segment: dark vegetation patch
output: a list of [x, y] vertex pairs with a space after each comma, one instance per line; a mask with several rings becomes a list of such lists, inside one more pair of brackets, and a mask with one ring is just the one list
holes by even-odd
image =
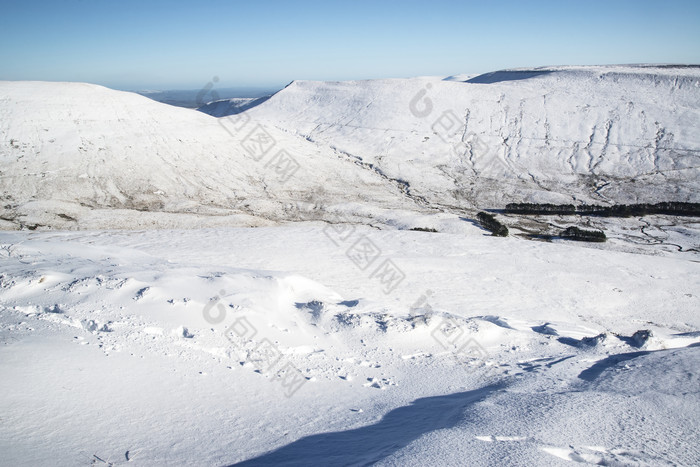
[[549, 242], [555, 239], [559, 239], [589, 242], [605, 242], [607, 238], [604, 232], [599, 230], [585, 230], [575, 226], [570, 226], [563, 230], [558, 235], [543, 233], [539, 234], [529, 233], [520, 235], [524, 237], [533, 240], [545, 241]]
[[583, 215], [607, 217], [629, 217], [659, 214], [681, 216], [695, 216], [700, 217], [700, 203], [674, 202], [662, 202], [654, 204], [645, 203], [639, 204], [605, 206], [584, 204], [576, 206], [569, 204], [564, 205], [532, 203], [508, 203], [503, 213], [527, 215]]
[[66, 214], [60, 213], [56, 215], [63, 219], [68, 221], [77, 222], [77, 219], [73, 218], [73, 217]]
[[481, 226], [485, 229], [489, 231], [495, 236], [505, 237], [508, 236], [508, 228], [497, 220], [496, 220], [494, 215], [484, 212], [479, 212], [477, 215], [477, 219]]
[[603, 231], [591, 230], [586, 230], [579, 228], [575, 226], [570, 226], [563, 230], [560, 236], [563, 238], [577, 241], [598, 242], [606, 242], [606, 236]]

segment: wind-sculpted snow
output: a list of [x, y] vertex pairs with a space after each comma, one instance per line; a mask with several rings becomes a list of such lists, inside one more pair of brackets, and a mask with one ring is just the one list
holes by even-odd
[[[560, 458], [604, 465], [698, 465], [700, 322], [698, 312], [699, 263], [682, 258], [595, 250], [572, 245], [483, 236], [475, 227], [458, 235], [376, 229], [358, 225], [345, 243], [337, 242], [325, 223], [299, 223], [275, 227], [172, 230], [56, 232], [0, 232], [0, 445], [3, 449], [2, 465], [92, 465], [131, 463], [138, 465], [229, 465], [243, 461], [256, 465], [554, 465]], [[354, 261], [347, 247], [357, 239], [367, 239], [404, 272], [400, 281], [387, 292], [381, 279]]]

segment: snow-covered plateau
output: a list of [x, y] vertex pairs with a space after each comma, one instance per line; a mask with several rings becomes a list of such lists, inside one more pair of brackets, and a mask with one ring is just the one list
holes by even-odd
[[[269, 98], [212, 102], [197, 111], [154, 102], [143, 96], [80, 83], [0, 82], [0, 465], [475, 465], [700, 465], [700, 218], [691, 216], [647, 215], [622, 218], [573, 215], [504, 215], [506, 203], [599, 204], [700, 202], [700, 66], [600, 66], [505, 70], [484, 75], [346, 82], [294, 82]], [[568, 226], [604, 231], [608, 241], [597, 243], [570, 241], [555, 234]], [[511, 231], [506, 238], [491, 236], [475, 219], [487, 209]]]

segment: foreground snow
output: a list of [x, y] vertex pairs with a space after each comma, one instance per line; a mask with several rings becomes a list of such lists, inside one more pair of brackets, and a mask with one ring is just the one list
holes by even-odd
[[[256, 228], [157, 231], [9, 232], [0, 234], [0, 372], [0, 443], [3, 465], [122, 465], [225, 465], [248, 460], [254, 465], [277, 464], [487, 465], [502, 464], [557, 465], [573, 461], [611, 465], [697, 465], [700, 461], [699, 301], [700, 271], [695, 253], [658, 256], [489, 236], [464, 221], [461, 233], [437, 234], [318, 223]], [[360, 245], [373, 253], [368, 257], [358, 254]]]

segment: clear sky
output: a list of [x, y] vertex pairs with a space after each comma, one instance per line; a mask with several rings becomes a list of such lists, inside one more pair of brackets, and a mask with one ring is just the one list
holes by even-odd
[[349, 1], [229, 1], [205, 0], [197, 2], [149, 0], [0, 0], [0, 80], [84, 81], [121, 89], [197, 89], [217, 75], [220, 79], [218, 86], [283, 86], [293, 79], [340, 80], [488, 72], [503, 68], [566, 64], [666, 63], [700, 63], [700, 0], [634, 1], [619, 0], [497, 1]]

